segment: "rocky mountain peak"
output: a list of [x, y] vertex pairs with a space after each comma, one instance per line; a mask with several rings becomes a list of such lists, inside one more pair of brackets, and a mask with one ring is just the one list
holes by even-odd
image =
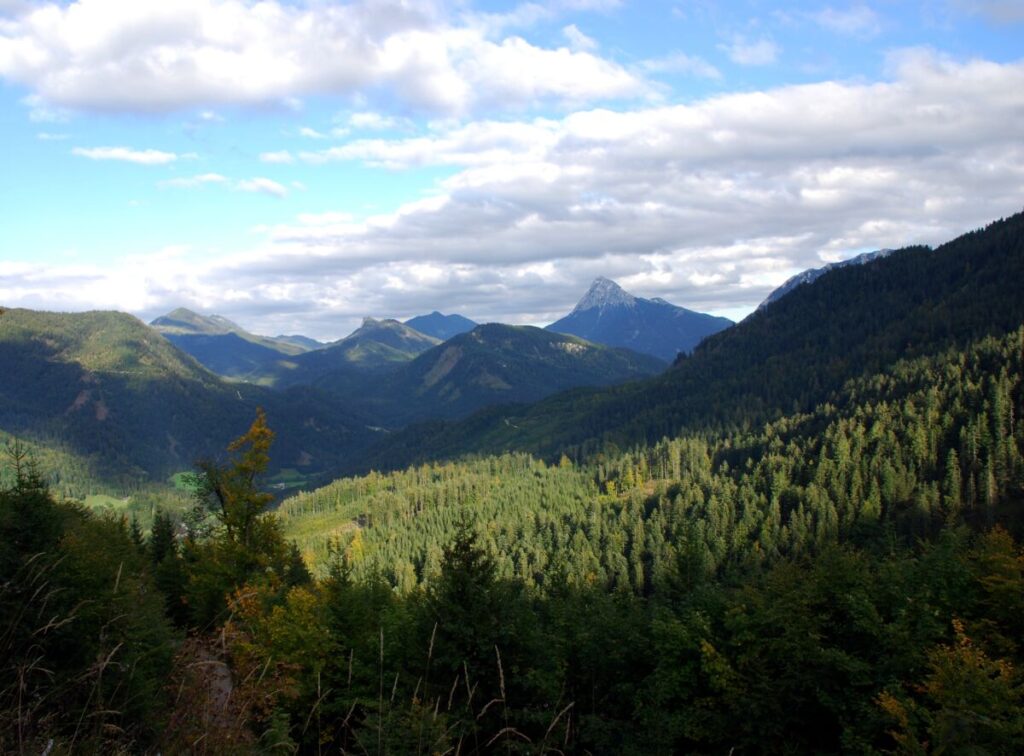
[[621, 288], [618, 284], [611, 280], [603, 277], [598, 277], [591, 285], [589, 289], [573, 310], [573, 312], [577, 312], [617, 305], [632, 306], [636, 303], [636, 298]]

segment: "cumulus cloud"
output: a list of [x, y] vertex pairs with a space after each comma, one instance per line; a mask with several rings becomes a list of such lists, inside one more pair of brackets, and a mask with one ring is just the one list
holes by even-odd
[[188, 177], [178, 177], [160, 182], [161, 186], [167, 186], [181, 188], [194, 188], [212, 184], [225, 184], [229, 181], [225, 176], [215, 173], [207, 173]]
[[129, 162], [142, 165], [162, 165], [174, 162], [179, 158], [178, 154], [152, 149], [139, 150], [126, 147], [98, 147], [88, 148], [76, 147], [72, 149], [72, 154], [93, 160], [102, 161], [116, 161]]
[[281, 198], [285, 197], [288, 193], [288, 188], [273, 180], [263, 177], [257, 177], [250, 179], [246, 179], [236, 182], [235, 187], [240, 191], [254, 193], [260, 193]]
[[526, 106], [543, 101], [587, 102], [598, 99], [639, 97], [648, 93], [645, 84], [617, 64], [586, 51], [538, 47], [514, 36], [494, 41], [481, 27], [449, 23], [429, 1], [363, 0], [343, 5], [316, 3], [298, 5], [274, 0], [182, 0], [172, 3], [119, 0], [77, 0], [67, 5], [51, 2], [35, 5], [0, 25], [0, 77], [32, 90], [39, 110], [58, 108], [139, 112], [162, 112], [210, 105], [284, 103], [315, 95], [355, 96], [381, 92], [409, 109], [459, 115], [484, 105]]
[[177, 177], [159, 182], [159, 186], [183, 189], [196, 189], [208, 186], [221, 186], [248, 193], [260, 193], [281, 198], [285, 197], [288, 193], [287, 187], [269, 178], [259, 177], [248, 179], [234, 180], [217, 173], [206, 173], [188, 177]]
[[276, 151], [264, 152], [260, 154], [259, 158], [261, 162], [273, 164], [289, 164], [294, 162], [294, 158], [290, 152], [286, 150]]
[[[438, 165], [448, 168], [433, 194], [389, 212], [363, 217], [342, 206], [262, 229], [262, 244], [228, 259], [201, 259], [172, 275], [159, 265], [132, 267], [136, 309], [152, 314], [186, 302], [233, 317], [251, 328], [268, 333], [303, 331], [322, 338], [337, 338], [356, 326], [361, 315], [405, 317], [434, 309], [457, 310], [475, 319], [545, 324], [568, 311], [594, 276], [607, 275], [642, 296], [658, 296], [693, 309], [731, 313], [749, 311], [775, 286], [799, 270], [870, 249], [941, 242], [995, 218], [1021, 210], [1024, 203], [1024, 137], [1017, 126], [1024, 111], [1024, 63], [956, 62], [916, 49], [892, 57], [888, 82], [827, 82], [711, 97], [694, 103], [625, 110], [587, 109], [556, 118], [454, 124], [422, 136], [364, 139], [301, 156], [305, 159], [387, 166], [391, 171]], [[126, 286], [120, 270], [0, 270], [0, 300], [14, 304], [51, 296], [79, 297], [81, 291], [111, 291], [111, 300], [91, 299], [88, 306], [117, 306], [116, 288]]]
[[[383, 130], [395, 128], [400, 125], [400, 120], [391, 116], [387, 116], [374, 112], [358, 112], [350, 115], [348, 119], [348, 124], [353, 128], [367, 130]], [[334, 135], [343, 136], [349, 132], [346, 128]]]

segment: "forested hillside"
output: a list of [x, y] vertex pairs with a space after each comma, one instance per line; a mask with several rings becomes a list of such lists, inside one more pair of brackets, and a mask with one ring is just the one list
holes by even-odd
[[[553, 333], [535, 327], [488, 324], [456, 336], [421, 354], [407, 364], [366, 384], [358, 395], [360, 409], [382, 424], [397, 428], [424, 419], [461, 417], [490, 405], [535, 401], [563, 389], [579, 386], [604, 386], [655, 375], [666, 368], [666, 363], [653, 357], [628, 350], [608, 347], [568, 335]], [[345, 394], [334, 392], [341, 399]]]
[[608, 448], [625, 448], [688, 429], [741, 427], [812, 408], [853, 377], [872, 375], [896, 359], [934, 354], [951, 347], [962, 348], [979, 336], [1004, 334], [1024, 323], [1024, 302], [1018, 283], [1024, 279], [1024, 213], [963, 236], [936, 249], [908, 248], [862, 265], [833, 270], [731, 328], [706, 339], [690, 356], [681, 357], [670, 371], [651, 380], [597, 391], [576, 389], [526, 407], [486, 412], [456, 424], [423, 425], [386, 438], [368, 457], [363, 469], [392, 469], [425, 460], [457, 457], [464, 453], [524, 450], [552, 459], [563, 453], [580, 458]]
[[[371, 629], [379, 624], [393, 641], [384, 646], [386, 675], [397, 674], [398, 702], [385, 704], [392, 748], [412, 736], [422, 715], [414, 702], [435, 697], [458, 734], [501, 740], [505, 720], [536, 748], [558, 727], [564, 743], [577, 752], [916, 752], [916, 748], [1010, 752], [1024, 745], [1019, 608], [1024, 608], [1024, 555], [1001, 523], [1019, 536], [1024, 527], [1024, 430], [1016, 420], [1024, 410], [1024, 328], [1001, 338], [986, 337], [967, 350], [905, 360], [871, 377], [849, 381], [831, 402], [747, 433], [679, 437], [579, 467], [566, 459], [554, 466], [517, 454], [346, 480], [286, 502], [281, 513], [285, 529], [313, 562], [331, 570], [318, 604], [289, 604], [282, 615], [316, 622], [327, 638], [340, 631], [363, 660], [375, 653]], [[360, 635], [350, 623], [336, 625], [332, 607], [368, 600], [375, 606]], [[451, 681], [465, 682], [459, 671], [488, 691], [477, 701], [459, 693], [446, 708]], [[250, 626], [267, 638], [266, 654], [284, 649], [272, 640], [275, 625], [255, 618]], [[507, 720], [486, 718], [482, 706], [493, 697]], [[335, 733], [348, 743], [360, 733]], [[396, 600], [380, 581], [407, 598]], [[477, 664], [460, 670], [457, 659]]]
[[275, 467], [319, 471], [336, 466], [340, 455], [365, 444], [371, 433], [363, 421], [312, 389], [297, 389], [279, 394], [252, 386], [225, 383], [136, 319], [126, 314], [105, 312], [63, 314], [7, 309], [0, 311], [0, 362], [5, 366], [0, 381], [0, 430], [46, 447], [61, 450], [61, 459], [78, 460], [70, 477], [80, 476], [83, 470], [123, 489], [148, 481], [162, 482], [171, 473], [190, 469], [198, 458], [218, 455], [230, 439], [245, 428], [257, 405], [264, 405], [281, 433]]
[[501, 576], [543, 586], [545, 574], [567, 577], [573, 585], [594, 584], [646, 593], [672, 570], [682, 555], [714, 573], [728, 564], [764, 563], [815, 551], [819, 546], [872, 530], [885, 521], [909, 538], [933, 536], [950, 517], [990, 525], [995, 523], [997, 502], [1017, 501], [1017, 486], [1024, 474], [1024, 430], [1016, 420], [1024, 410], [1024, 332], [1024, 328], [1000, 339], [986, 338], [968, 350], [898, 362], [882, 374], [849, 382], [830, 401], [811, 412], [784, 417], [756, 431], [677, 437], [613, 457], [601, 456], [580, 466], [565, 458], [554, 466], [521, 454], [415, 467], [399, 472], [346, 479], [286, 501], [279, 510], [286, 530], [313, 564], [326, 564], [330, 545], [351, 553], [356, 576], [380, 575], [404, 591], [438, 573], [441, 552], [459, 515], [470, 512]]

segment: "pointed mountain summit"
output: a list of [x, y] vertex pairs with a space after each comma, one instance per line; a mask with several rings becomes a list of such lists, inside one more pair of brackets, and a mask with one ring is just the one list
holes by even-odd
[[589, 289], [573, 309], [572, 313], [577, 313], [592, 309], [617, 306], [632, 307], [636, 306], [637, 298], [622, 289], [615, 281], [602, 277], [597, 277]]
[[418, 316], [405, 321], [405, 325], [425, 334], [445, 341], [457, 335], [471, 331], [479, 324], [461, 315], [455, 314], [447, 315], [434, 311], [428, 315]]
[[644, 299], [628, 293], [612, 280], [599, 276], [569, 315], [547, 326], [547, 330], [573, 335], [598, 343], [626, 348], [670, 362], [681, 352], [688, 353], [704, 338], [733, 324], [730, 320], [692, 311], [669, 303], [662, 299]]

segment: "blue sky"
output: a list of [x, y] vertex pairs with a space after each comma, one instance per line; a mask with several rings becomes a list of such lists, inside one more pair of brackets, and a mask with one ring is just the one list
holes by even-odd
[[403, 318], [437, 309], [483, 320], [544, 324], [567, 312], [596, 275], [609, 276], [637, 295], [658, 296], [694, 309], [741, 317], [793, 272], [875, 248], [940, 242], [1024, 206], [1024, 0], [905, 2], [648, 2], [576, 0], [524, 3], [365, 0], [349, 3], [224, 0], [35, 2], [0, 0], [0, 133], [4, 156], [0, 182], [0, 304], [63, 310], [122, 309], [148, 319], [179, 305], [225, 315], [260, 333], [300, 332], [321, 338], [340, 338], [366, 315]]

